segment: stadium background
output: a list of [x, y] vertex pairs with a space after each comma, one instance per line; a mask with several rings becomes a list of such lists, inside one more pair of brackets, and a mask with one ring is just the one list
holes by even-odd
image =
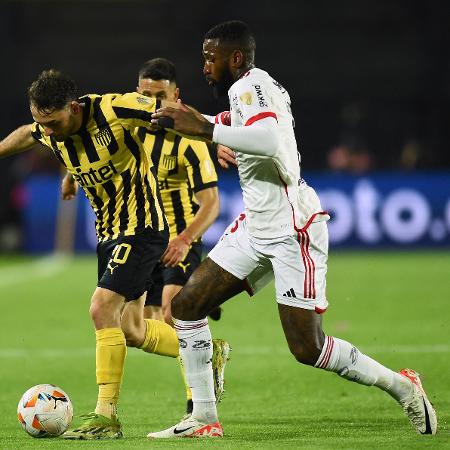
[[[303, 159], [303, 175], [322, 195], [325, 206], [334, 215], [330, 227], [332, 245], [365, 247], [416, 245], [438, 247], [450, 245], [450, 189], [446, 180], [450, 164], [450, 68], [447, 52], [450, 40], [448, 3], [443, 0], [424, 2], [403, 0], [330, 2], [284, 1], [276, 5], [272, 1], [218, 2], [212, 6], [210, 1], [170, 2], [163, 0], [141, 1], [3, 1], [0, 25], [2, 72], [2, 115], [0, 135], [4, 136], [18, 125], [30, 121], [25, 90], [40, 71], [54, 66], [73, 75], [83, 93], [135, 90], [137, 70], [144, 60], [162, 55], [176, 62], [183, 100], [213, 114], [228, 106], [215, 103], [202, 75], [201, 43], [204, 32], [217, 22], [238, 17], [249, 22], [257, 38], [257, 64], [267, 70], [287, 88], [291, 96], [297, 135]], [[58, 166], [50, 155], [37, 151], [0, 162], [0, 250], [51, 251]], [[222, 219], [205, 238], [210, 246], [238, 209], [239, 188], [234, 174], [222, 174]], [[78, 249], [91, 250], [90, 226], [85, 223], [83, 206], [79, 219], [77, 245]], [[55, 189], [48, 186], [52, 176]], [[379, 176], [379, 171], [392, 173]]]
[[[30, 120], [25, 90], [41, 70], [55, 66], [76, 78], [82, 92], [133, 91], [139, 66], [150, 57], [163, 56], [175, 61], [184, 101], [212, 113], [227, 107], [215, 104], [202, 75], [201, 41], [205, 31], [219, 21], [238, 18], [249, 22], [257, 38], [257, 63], [285, 85], [291, 96], [303, 161], [303, 176], [317, 189], [332, 215], [328, 289], [330, 308], [324, 318], [325, 332], [346, 339], [394, 370], [409, 365], [423, 374], [425, 386], [440, 415], [440, 433], [432, 440], [416, 435], [396, 404], [379, 391], [344, 382], [337, 377], [296, 364], [289, 353], [279, 324], [271, 285], [253, 301], [241, 295], [224, 306], [224, 319], [211, 325], [214, 336], [227, 338], [233, 345], [232, 359], [227, 369], [227, 396], [219, 408], [227, 437], [221, 443], [205, 442], [201, 447], [340, 449], [380, 448], [448, 449], [450, 398], [448, 386], [450, 316], [448, 312], [450, 224], [450, 66], [448, 55], [450, 37], [448, 1], [384, 0], [303, 1], [114, 1], [5, 1], [0, 2], [0, 45], [2, 99], [0, 137]], [[87, 309], [95, 282], [96, 262], [92, 253], [69, 258], [47, 257], [61, 237], [56, 231], [56, 211], [62, 207], [63, 231], [70, 223], [71, 206], [58, 204], [59, 166], [43, 151], [35, 151], [0, 161], [0, 302], [3, 320], [0, 329], [0, 449], [69, 448], [72, 443], [59, 440], [32, 440], [21, 430], [14, 413], [19, 398], [32, 384], [53, 382], [69, 392], [77, 415], [91, 410], [96, 394], [94, 337]], [[132, 350], [128, 352], [120, 408], [126, 438], [118, 442], [90, 443], [89, 448], [149, 448], [144, 434], [170, 425], [184, 410], [183, 388], [176, 363]], [[222, 214], [207, 242], [212, 243], [226, 223], [242, 208], [236, 175], [220, 172]], [[77, 203], [76, 246], [84, 252], [93, 250], [94, 241], [92, 219], [81, 195]], [[179, 448], [179, 443], [151, 443], [155, 446]], [[197, 442], [183, 442], [183, 447], [199, 447]]]

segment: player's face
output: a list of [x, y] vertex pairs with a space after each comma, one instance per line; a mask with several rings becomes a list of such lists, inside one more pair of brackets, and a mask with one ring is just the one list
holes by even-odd
[[234, 82], [234, 81], [230, 66], [230, 58], [231, 52], [223, 47], [221, 47], [218, 39], [206, 39], [203, 44], [203, 48], [204, 66], [203, 71], [209, 85], [213, 87], [215, 98], [220, 97], [226, 94], [228, 90]]
[[139, 93], [146, 96], [155, 98], [159, 100], [166, 100], [176, 102], [179, 96], [179, 90], [174, 83], [172, 83], [168, 80], [155, 80], [148, 78], [140, 78], [138, 86], [136, 90]]
[[39, 110], [32, 104], [30, 108], [34, 121], [40, 124], [43, 128], [46, 136], [52, 136], [57, 141], [63, 141], [78, 131], [80, 124], [80, 120], [77, 120], [81, 114], [80, 105], [76, 102], [72, 102], [62, 109], [53, 111], [47, 114]]

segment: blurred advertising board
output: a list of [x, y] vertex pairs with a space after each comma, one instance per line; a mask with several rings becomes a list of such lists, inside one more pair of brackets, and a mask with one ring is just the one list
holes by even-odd
[[[359, 176], [344, 174], [314, 173], [304, 173], [306, 181], [318, 192], [324, 210], [330, 213], [329, 229], [331, 246], [342, 248], [427, 248], [450, 247], [450, 173], [423, 172], [405, 173], [388, 172]], [[28, 252], [48, 252], [54, 250], [60, 180], [56, 177], [32, 177], [24, 183], [25, 199], [23, 213], [24, 250]], [[219, 183], [221, 202], [221, 213], [219, 218], [204, 236], [204, 242], [209, 248], [217, 241], [226, 227], [243, 209], [241, 192], [236, 174], [222, 173]], [[76, 251], [95, 251], [96, 243], [93, 214], [84, 195], [80, 191], [76, 206], [76, 220], [74, 224], [74, 246]]]

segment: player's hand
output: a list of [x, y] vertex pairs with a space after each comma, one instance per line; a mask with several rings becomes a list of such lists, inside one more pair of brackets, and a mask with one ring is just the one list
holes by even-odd
[[221, 167], [225, 169], [226, 169], [230, 168], [229, 163], [233, 165], [237, 165], [235, 154], [235, 152], [231, 149], [221, 144], [218, 144], [217, 149], [217, 155], [218, 161]]
[[157, 110], [156, 112], [152, 114], [152, 124], [158, 124], [158, 119], [165, 117], [173, 119], [173, 129], [181, 133], [188, 135], [201, 137], [207, 140], [211, 140], [212, 138], [214, 126], [197, 111], [194, 109], [189, 107], [178, 100], [177, 102], [178, 106], [177, 108], [169, 106], [166, 106]]
[[164, 265], [168, 267], [175, 267], [179, 263], [184, 260], [189, 250], [190, 246], [186, 240], [179, 236], [177, 236], [169, 242], [167, 248], [163, 254], [161, 260]]
[[78, 189], [78, 185], [71, 175], [67, 173], [62, 180], [61, 187], [61, 196], [63, 200], [72, 200], [76, 196]]

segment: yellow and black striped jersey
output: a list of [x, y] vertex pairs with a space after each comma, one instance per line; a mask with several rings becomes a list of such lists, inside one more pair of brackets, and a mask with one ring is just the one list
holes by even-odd
[[157, 185], [156, 171], [149, 156], [148, 151], [144, 151], [143, 145], [136, 135], [137, 127], [149, 126], [151, 115], [160, 104], [156, 100], [136, 93], [123, 94], [87, 95], [80, 98], [79, 102], [84, 104], [82, 125], [79, 131], [62, 142], [58, 142], [51, 136], [45, 136], [42, 126], [35, 122], [32, 127], [32, 136], [51, 150], [83, 189], [96, 215], [96, 230], [99, 241], [116, 238], [120, 235], [132, 235], [146, 228], [162, 230], [168, 227], [162, 208], [162, 202]]
[[161, 131], [153, 132], [143, 128], [139, 128], [138, 135], [157, 170], [159, 186], [167, 219], [169, 223], [171, 239], [178, 235], [192, 222], [199, 207], [194, 198], [195, 193], [208, 188], [217, 186], [217, 174], [207, 146], [204, 142], [183, 137], [168, 131]]

